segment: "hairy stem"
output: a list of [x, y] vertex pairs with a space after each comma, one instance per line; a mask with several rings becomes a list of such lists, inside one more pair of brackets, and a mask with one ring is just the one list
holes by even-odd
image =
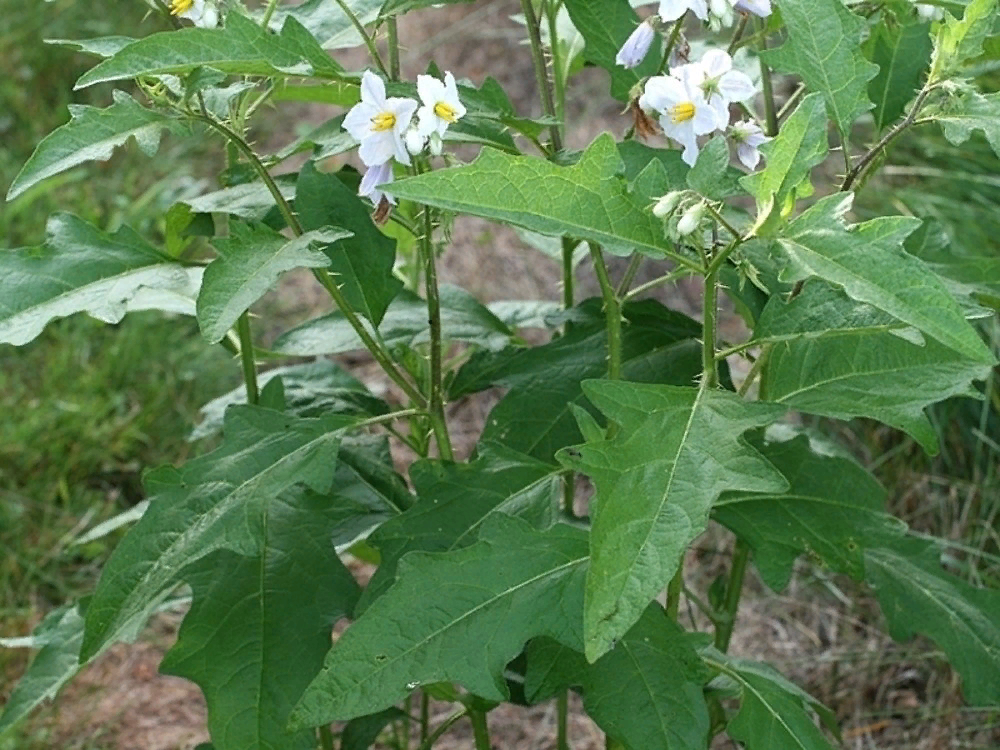
[[492, 750], [486, 716], [486, 712], [470, 710], [468, 714], [473, 730], [476, 750]]
[[578, 243], [570, 238], [563, 237], [561, 241], [562, 257], [562, 280], [563, 284], [562, 293], [563, 308], [567, 310], [572, 308], [574, 304], [574, 271], [573, 260], [574, 252]]
[[389, 77], [391, 77], [379, 53], [372, 36], [368, 34], [363, 25], [347, 3], [343, 0], [336, 0], [338, 5], [350, 21], [361, 37], [373, 61], [378, 68], [380, 72]]
[[607, 332], [608, 362], [608, 379], [616, 380], [621, 378], [621, 307], [610, 279], [600, 246], [594, 243], [588, 243], [596, 275], [601, 288], [604, 305]]
[[554, 89], [554, 114], [558, 121], [557, 126], [559, 130], [561, 143], [565, 141], [565, 81], [562, 75], [562, 63], [556, 23], [557, 13], [554, 0], [544, 0], [544, 11], [547, 21], [549, 36], [549, 47], [551, 59], [552, 80]]
[[684, 277], [692, 275], [692, 271], [685, 267], [665, 274], [650, 281], [642, 284], [636, 287], [624, 295], [624, 301], [627, 302], [647, 291], [661, 285], [670, 283]]
[[737, 395], [744, 398], [756, 380], [761, 374], [769, 356], [771, 348], [771, 344], [765, 344], [757, 358], [754, 362], [744, 381], [739, 388]]
[[[539, 22], [534, 10], [532, 0], [521, 0], [521, 6], [528, 32], [536, 81], [539, 87], [544, 111], [547, 116], [555, 120], [557, 116], [551, 83], [546, 68], [543, 45], [541, 40]], [[550, 128], [551, 147], [553, 152], [560, 152], [563, 148], [561, 129], [559, 122], [553, 122]]]
[[720, 651], [727, 652], [734, 627], [746, 570], [750, 555], [750, 548], [741, 540], [737, 539], [734, 546], [730, 574], [725, 593], [723, 605], [723, 617], [717, 624], [715, 635], [715, 645]]
[[240, 355], [244, 380], [247, 394], [247, 402], [256, 405], [259, 401], [259, 394], [253, 345], [248, 311], [244, 311], [237, 320], [237, 330], [240, 342]]
[[634, 253], [631, 258], [624, 274], [617, 288], [617, 297], [624, 298], [628, 291], [645, 257], [638, 253]]
[[748, 24], [750, 17], [748, 13], [743, 13], [742, 17], [735, 30], [727, 49], [727, 53], [731, 56], [735, 52], [739, 45], [739, 41], [743, 34]]
[[440, 301], [434, 249], [432, 238], [433, 229], [430, 208], [425, 205], [422, 210], [423, 229], [420, 242], [421, 251], [424, 263], [425, 285], [430, 331], [430, 378], [428, 398], [428, 412], [438, 449], [441, 458], [449, 461], [453, 460], [453, 453], [444, 413], [442, 385], [442, 338]]
[[664, 48], [662, 58], [657, 70], [657, 75], [663, 74], [668, 69], [670, 55], [678, 39], [685, 19], [684, 14], [675, 21], [666, 45]]
[[704, 279], [702, 357], [703, 365], [702, 386], [706, 388], [716, 388], [718, 384], [718, 368], [715, 353], [715, 348], [717, 317], [718, 267], [710, 268]]
[[398, 36], [397, 20], [395, 16], [390, 16], [387, 21], [388, 46], [389, 56], [389, 73], [391, 80], [396, 81], [400, 80], [400, 54]]
[[563, 690], [559, 695], [557, 699], [557, 739], [556, 746], [557, 750], [569, 750], [568, 735], [568, 690]]
[[267, 29], [275, 11], [279, 0], [270, 0], [265, 10], [261, 23], [261, 27], [266, 30]]

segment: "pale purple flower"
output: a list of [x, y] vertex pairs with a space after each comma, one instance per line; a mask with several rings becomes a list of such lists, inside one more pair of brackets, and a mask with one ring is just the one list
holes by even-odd
[[733, 6], [736, 11], [746, 13], [750, 13], [759, 17], [765, 18], [771, 15], [772, 11], [770, 0], [735, 0]]
[[760, 159], [759, 146], [771, 139], [764, 135], [760, 127], [752, 121], [742, 121], [734, 124], [730, 127], [727, 136], [736, 146], [738, 159], [750, 170], [755, 169]]
[[417, 102], [409, 98], [386, 97], [384, 82], [375, 74], [365, 70], [361, 83], [361, 101], [350, 110], [344, 119], [343, 126], [352, 137], [360, 143], [359, 156], [365, 165], [371, 167], [383, 165], [393, 157], [406, 166], [412, 164], [404, 142], [405, 133], [418, 106]]
[[675, 21], [680, 18], [689, 10], [693, 12], [700, 20], [704, 21], [708, 19], [708, 5], [706, 0], [660, 0], [658, 15], [665, 21]]
[[389, 203], [395, 205], [396, 201], [393, 196], [385, 192], [382, 187], [392, 182], [394, 177], [391, 162], [387, 161], [382, 164], [371, 166], [364, 174], [360, 184], [358, 194], [369, 198], [377, 207], [384, 196]]
[[656, 34], [650, 18], [638, 25], [619, 50], [615, 59], [616, 64], [627, 69], [632, 69], [638, 66], [645, 58], [648, 53]]

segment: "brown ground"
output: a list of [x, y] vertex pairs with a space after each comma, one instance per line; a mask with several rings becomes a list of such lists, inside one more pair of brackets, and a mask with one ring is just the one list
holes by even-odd
[[[752, 576], [744, 596], [732, 649], [735, 654], [771, 662], [835, 710], [845, 729], [846, 748], [925, 750], [996, 747], [1000, 736], [983, 728], [987, 714], [961, 712], [957, 681], [926, 644], [896, 646], [881, 632], [872, 602], [852, 585], [828, 579], [806, 567], [783, 594], [768, 592]], [[48, 733], [51, 748], [118, 750], [187, 750], [206, 740], [204, 704], [197, 688], [184, 680], [157, 675], [158, 662], [175, 634], [179, 616], [159, 616], [144, 642], [133, 646], [118, 645], [84, 671], [54, 706], [42, 710], [36, 724]], [[412, 45], [403, 58], [404, 75], [415, 76], [431, 54], [442, 67], [479, 84], [487, 74], [498, 78], [522, 113], [539, 113], [528, 51], [519, 45], [523, 33], [508, 17], [519, 9], [513, 0], [492, 1], [425, 11], [401, 22], [400, 38]], [[457, 221], [452, 246], [442, 260], [441, 280], [464, 285], [485, 300], [558, 298], [560, 277], [557, 265], [521, 243], [512, 231], [474, 218]], [[590, 69], [576, 79], [570, 93], [570, 146], [582, 147], [603, 129], [621, 133], [626, 125], [617, 105], [606, 96], [605, 73]], [[525, 709], [504, 705], [489, 715], [494, 745], [499, 750], [547, 750], [555, 747], [555, 707], [552, 703]], [[292, 275], [263, 307], [291, 324], [325, 309], [325, 296], [307, 277]], [[729, 543], [724, 531], [712, 530], [689, 555], [688, 586], [700, 591], [727, 567]], [[467, 454], [497, 396], [490, 394], [452, 406], [450, 416], [460, 453]], [[579, 699], [573, 696], [570, 732], [574, 750], [603, 748], [603, 735], [581, 711]], [[461, 721], [438, 745], [446, 750], [473, 747], [469, 727]], [[664, 301], [696, 316], [699, 304], [696, 291], [684, 288]], [[743, 334], [739, 321], [730, 316], [724, 324], [723, 336], [737, 342]], [[580, 297], [594, 294], [597, 287], [586, 272], [580, 271]], [[333, 113], [308, 107], [297, 111], [303, 119], [320, 121]], [[441, 720], [451, 712], [447, 706], [435, 706], [433, 717]], [[664, 272], [647, 262], [646, 279]], [[364, 65], [364, 57], [353, 54], [347, 64]], [[715, 748], [733, 747], [721, 738]]]

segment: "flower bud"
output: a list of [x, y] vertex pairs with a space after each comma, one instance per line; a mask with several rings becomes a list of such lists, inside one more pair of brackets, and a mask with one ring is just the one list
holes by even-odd
[[407, 151], [413, 155], [417, 155], [423, 151], [425, 143], [425, 138], [416, 127], [410, 127], [406, 132], [404, 136], [404, 140]]
[[618, 52], [615, 59], [616, 64], [628, 69], [636, 68], [646, 56], [656, 35], [654, 28], [650, 21], [646, 20], [641, 23], [628, 38]]
[[431, 133], [429, 140], [429, 150], [432, 156], [440, 156], [443, 150], [443, 140], [440, 134], [436, 131]]
[[662, 219], [668, 217], [675, 211], [683, 196], [683, 191], [671, 191], [658, 199], [651, 212], [658, 218]]
[[750, 13], [762, 18], [765, 18], [771, 15], [772, 11], [770, 0], [736, 0], [733, 4], [734, 10], [744, 13]]
[[682, 236], [690, 235], [698, 229], [705, 210], [703, 203], [698, 203], [687, 210], [683, 215], [677, 225], [677, 231]]

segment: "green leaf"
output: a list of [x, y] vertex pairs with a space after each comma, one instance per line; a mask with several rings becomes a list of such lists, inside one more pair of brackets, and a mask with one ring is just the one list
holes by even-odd
[[755, 449], [740, 437], [749, 429], [771, 423], [785, 413], [785, 407], [761, 402], [746, 403], [734, 394], [720, 390], [611, 381], [586, 381], [583, 385], [585, 396], [620, 428], [612, 438], [562, 451], [558, 456], [566, 466], [591, 476], [597, 491], [596, 509], [592, 514], [591, 543], [592, 559], [587, 579], [584, 625], [587, 660], [595, 661], [636, 622], [648, 605], [672, 578], [687, 547], [707, 526], [710, 509], [721, 493], [728, 490], [783, 493], [789, 486], [784, 477]]
[[778, 238], [778, 243], [790, 262], [783, 280], [796, 280], [816, 276], [843, 288], [851, 298], [867, 303], [920, 330], [971, 360], [993, 364], [994, 358], [965, 318], [962, 310], [939, 278], [919, 260], [905, 252], [902, 243], [920, 224], [919, 220], [908, 217], [883, 217], [850, 227], [845, 226], [841, 217], [850, 208], [853, 196], [849, 194], [835, 194], [822, 199], [793, 221]]
[[438, 7], [445, 5], [473, 2], [475, 0], [444, 0], [444, 2], [439, 2], [436, 0], [385, 0], [379, 14], [383, 18], [401, 15], [416, 9], [428, 7]]
[[[509, 391], [490, 413], [481, 439], [498, 442], [545, 462], [554, 462], [555, 452], [582, 439], [571, 407], [585, 404], [580, 381], [603, 376], [607, 371], [606, 340], [600, 300], [593, 299], [573, 309], [577, 317], [593, 316], [590, 323], [578, 323], [569, 334], [542, 346], [527, 348], [512, 348], [501, 352], [474, 356], [458, 373], [448, 393], [453, 398], [495, 385], [510, 387]], [[700, 333], [699, 323], [650, 299], [624, 306], [623, 315], [626, 321], [622, 334], [623, 377], [640, 382], [663, 382], [679, 385], [690, 385], [701, 371], [700, 346], [695, 339]]]
[[368, 209], [359, 199], [354, 191], [346, 186], [336, 175], [319, 172], [312, 161], [303, 167], [298, 177], [295, 207], [304, 230], [316, 230], [330, 225], [344, 228], [352, 233], [351, 237], [339, 240], [325, 247], [324, 251], [330, 259], [330, 270], [350, 305], [378, 326], [389, 304], [402, 287], [402, 282], [394, 276], [392, 271], [395, 260], [395, 241], [380, 232], [373, 222]]
[[81, 666], [78, 657], [80, 646], [83, 638], [84, 622], [77, 605], [68, 605], [49, 613], [34, 632], [30, 640], [30, 647], [40, 649], [30, 665], [10, 694], [0, 713], [0, 738], [44, 701], [54, 699], [61, 688], [76, 675]]
[[481, 444], [477, 459], [465, 464], [423, 459], [411, 465], [410, 478], [418, 497], [418, 503], [401, 515], [383, 524], [369, 537], [368, 542], [380, 550], [380, 566], [363, 593], [355, 615], [363, 613], [394, 581], [400, 557], [411, 551], [438, 552], [463, 548], [474, 542], [481, 526], [490, 515], [499, 513], [521, 517], [538, 527], [549, 527], [556, 519], [561, 498], [562, 482], [559, 469], [497, 444]]
[[[440, 290], [442, 335], [445, 340], [466, 342], [491, 350], [500, 349], [509, 343], [514, 335], [512, 330], [466, 290], [452, 285], [442, 284]], [[341, 313], [335, 312], [306, 322], [282, 334], [271, 347], [274, 351], [293, 356], [316, 356], [335, 354], [364, 349], [362, 341]], [[430, 342], [430, 334], [426, 301], [411, 291], [403, 290], [390, 303], [378, 328], [381, 338], [391, 350], [401, 347], [412, 348], [418, 344]]]
[[740, 191], [733, 170], [729, 169], [730, 156], [728, 144], [724, 138], [713, 138], [700, 150], [696, 162], [687, 175], [687, 184], [691, 189], [712, 200], [721, 200]]
[[393, 182], [393, 193], [396, 197], [414, 200], [450, 210], [504, 222], [546, 235], [570, 235], [576, 238], [597, 242], [616, 253], [629, 254], [634, 250], [655, 257], [661, 257], [674, 247], [664, 235], [662, 224], [649, 210], [654, 196], [663, 192], [666, 176], [659, 162], [650, 164], [636, 180], [630, 193], [621, 174], [621, 161], [613, 137], [605, 133], [592, 142], [574, 166], [562, 167], [538, 158], [509, 155], [492, 149], [484, 149], [476, 160], [467, 166], [439, 170], [420, 176]]
[[136, 618], [141, 617], [159, 594], [176, 582], [183, 568], [222, 548], [246, 556], [259, 554], [267, 525], [271, 501], [279, 493], [301, 482], [320, 494], [330, 492], [341, 433], [354, 420], [339, 415], [307, 420], [252, 406], [234, 406], [227, 411], [223, 443], [216, 451], [188, 462], [183, 468], [161, 467], [144, 476], [147, 490], [152, 497], [147, 512], [117, 547], [106, 564], [86, 614], [86, 631], [80, 657], [86, 660]]
[[903, 113], [906, 105], [914, 96], [930, 63], [932, 46], [929, 23], [909, 23], [890, 26], [883, 21], [872, 33], [865, 45], [871, 60], [879, 66], [879, 73], [868, 83], [868, 95], [874, 104], [873, 115], [877, 130], [881, 131], [896, 121]]
[[873, 418], [909, 433], [932, 455], [938, 451], [937, 436], [923, 411], [928, 405], [955, 396], [978, 396], [970, 381], [986, 378], [991, 365], [965, 358], [931, 339], [920, 347], [890, 333], [856, 333], [848, 335], [779, 343], [773, 347], [766, 366], [769, 399], [805, 412], [846, 420], [859, 416]]
[[[263, 390], [275, 378], [281, 378], [285, 404], [283, 410], [295, 416], [314, 417], [329, 413], [337, 413], [361, 416], [378, 416], [389, 412], [388, 404], [374, 396], [364, 384], [332, 361], [323, 359], [305, 364], [282, 366], [258, 374], [258, 384]], [[230, 405], [247, 403], [245, 386], [242, 385], [206, 403], [200, 410], [201, 420], [189, 437], [190, 442], [218, 433], [222, 428], [226, 410]]]
[[285, 725], [295, 702], [319, 670], [330, 643], [330, 634], [334, 621], [349, 614], [360, 592], [357, 582], [340, 561], [329, 539], [334, 519], [327, 499], [314, 493], [292, 491], [270, 499], [266, 523], [256, 556], [242, 556], [223, 549], [199, 560], [182, 574], [193, 590], [193, 604], [184, 619], [175, 644], [164, 657], [159, 671], [191, 680], [201, 686], [208, 708], [208, 727], [216, 750], [315, 750], [315, 731], [288, 732]]
[[[782, 126], [777, 137], [759, 148], [766, 158], [766, 166], [760, 171], [742, 178], [739, 182], [756, 198], [758, 211], [766, 216], [771, 210], [781, 212], [790, 196], [794, 196], [794, 191], [808, 176], [811, 169], [825, 159], [828, 151], [827, 118], [821, 97], [817, 92], [806, 96]], [[763, 217], [758, 217], [758, 223], [763, 222]]]
[[499, 300], [488, 304], [486, 308], [512, 330], [523, 328], [552, 328], [548, 321], [551, 317], [562, 312], [562, 304], [554, 301], [544, 300]]
[[319, 45], [310, 33], [294, 18], [287, 19], [278, 35], [269, 32], [236, 11], [227, 15], [225, 28], [210, 29], [193, 27], [156, 33], [130, 44], [83, 75], [74, 88], [79, 89], [101, 82], [129, 79], [140, 76], [169, 74], [184, 75], [201, 66], [208, 66], [229, 74], [246, 75], [337, 78], [343, 70]]
[[710, 723], [703, 692], [707, 672], [693, 646], [701, 637], [685, 631], [667, 617], [659, 604], [652, 604], [612, 650], [590, 665], [583, 655], [549, 639], [542, 638], [530, 642], [527, 651], [526, 693], [532, 703], [550, 697], [565, 686], [579, 686], [582, 690], [585, 711], [603, 731], [624, 744], [626, 750], [703, 750]]
[[315, 268], [330, 265], [330, 258], [320, 250], [313, 247], [316, 243], [326, 245], [350, 236], [349, 232], [330, 227], [308, 232], [291, 240], [262, 224], [249, 225], [230, 221], [230, 234], [226, 237], [213, 239], [212, 244], [219, 255], [206, 269], [198, 301], [198, 320], [203, 337], [211, 343], [221, 340], [235, 324], [239, 317], [274, 286], [283, 273], [300, 267]]
[[774, 430], [762, 437], [752, 436], [749, 442], [789, 480], [789, 491], [778, 494], [725, 493], [713, 508], [712, 517], [750, 545], [754, 552], [754, 561], [763, 581], [775, 591], [783, 590], [792, 576], [794, 560], [805, 553], [813, 564], [830, 571], [846, 574], [859, 581], [864, 577], [864, 550], [905, 532], [905, 525], [885, 512], [886, 492], [871, 475], [851, 459], [826, 453], [822, 445], [813, 445], [807, 435]]
[[401, 560], [397, 582], [352, 625], [330, 650], [323, 669], [306, 691], [291, 717], [293, 727], [311, 726], [364, 715], [390, 707], [420, 685], [443, 681], [458, 682], [473, 693], [488, 700], [503, 701], [509, 697], [502, 670], [522, 649], [528, 639], [545, 635], [576, 649], [582, 645], [577, 613], [582, 610], [583, 578], [587, 560], [586, 531], [559, 523], [547, 531], [537, 531], [524, 521], [496, 513], [484, 523], [477, 543], [463, 549], [444, 553], [412, 553]]
[[34, 185], [47, 178], [89, 161], [108, 161], [116, 147], [123, 146], [132, 137], [146, 156], [153, 156], [158, 149], [161, 132], [165, 129], [177, 130], [177, 121], [169, 116], [144, 108], [124, 92], [113, 91], [114, 104], [104, 109], [85, 105], [69, 104], [71, 120], [45, 137], [11, 183], [5, 200], [11, 201]]
[[897, 640], [907, 640], [918, 633], [928, 636], [947, 655], [950, 662], [963, 679], [963, 695], [970, 704], [983, 706], [1000, 704], [1000, 592], [976, 588], [941, 569], [939, 548], [932, 542], [904, 538], [885, 548], [866, 550], [865, 557], [867, 576], [888, 622], [890, 634]]
[[786, 0], [779, 6], [788, 38], [780, 48], [762, 52], [763, 59], [780, 71], [799, 75], [810, 90], [822, 93], [830, 116], [840, 132], [842, 141], [846, 143], [853, 121], [873, 107], [867, 96], [867, 84], [878, 72], [878, 67], [864, 59], [860, 49], [861, 34], [866, 25], [864, 20], [850, 11], [838, 0]]
[[111, 57], [126, 46], [137, 40], [133, 37], [121, 36], [106, 36], [102, 37], [81, 40], [73, 39], [44, 39], [45, 44], [57, 46], [72, 50], [105, 58]]
[[404, 712], [396, 707], [391, 707], [381, 711], [367, 716], [359, 717], [350, 721], [343, 729], [340, 746], [341, 750], [368, 750], [376, 741], [385, 728], [393, 722], [407, 716]]
[[1000, 156], [1000, 92], [984, 95], [970, 91], [948, 98], [937, 108], [929, 110], [928, 114], [941, 125], [945, 138], [954, 145], [961, 145], [967, 141], [975, 130], [981, 130], [996, 154]]
[[615, 59], [617, 52], [641, 21], [627, 0], [566, 0], [565, 6], [574, 25], [584, 37], [585, 42], [584, 57], [586, 61], [604, 68], [611, 76], [611, 96], [621, 101], [627, 101], [631, 90], [640, 80], [656, 73], [659, 63], [660, 42], [655, 43], [644, 61], [634, 69], [630, 70], [616, 64]]
[[818, 713], [828, 726], [834, 726], [834, 719], [828, 709], [766, 664], [728, 657], [713, 649], [706, 649], [701, 656], [707, 665], [719, 671], [738, 685], [742, 695], [739, 711], [727, 726], [727, 732], [732, 739], [744, 743], [747, 750], [833, 750], [831, 746], [813, 720], [806, 707]]
[[[236, 185], [196, 197], [183, 199], [181, 203], [186, 204], [193, 212], [206, 214], [217, 213], [226, 213], [253, 222], [264, 221], [268, 214], [276, 209], [275, 199], [264, 183], [256, 181]], [[274, 178], [281, 195], [290, 202], [295, 199], [295, 175], [280, 175]]]
[[[312, 34], [324, 49], [331, 50], [360, 46], [363, 42], [351, 20], [336, 0], [307, 0], [298, 6], [292, 7], [279, 5], [268, 26], [274, 31], [282, 29], [288, 16], [293, 18]], [[346, 0], [345, 4], [351, 11], [361, 24], [365, 25], [375, 20], [383, 0]]]
[[982, 54], [984, 42], [993, 29], [997, 0], [972, 0], [965, 7], [963, 16], [959, 21], [949, 15], [935, 27], [936, 34], [929, 81], [937, 82], [946, 77], [951, 73], [958, 72], [966, 62]]
[[[123, 226], [113, 234], [107, 234], [71, 214], [55, 214], [47, 222], [45, 243], [41, 247], [0, 250], [0, 343], [24, 344], [36, 338], [51, 320], [82, 312], [106, 323], [118, 323], [129, 310], [154, 308], [158, 298], [176, 310], [178, 295], [183, 298], [200, 279], [201, 268], [188, 268], [173, 261], [145, 241], [129, 227]], [[160, 299], [155, 293], [171, 293]]]

